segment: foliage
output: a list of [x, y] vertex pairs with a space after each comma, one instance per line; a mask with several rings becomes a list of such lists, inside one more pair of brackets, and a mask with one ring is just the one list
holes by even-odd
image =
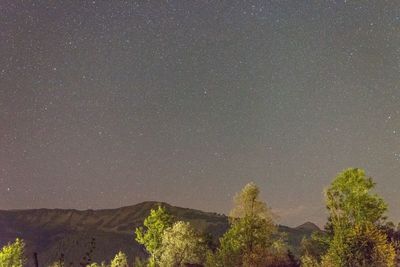
[[[217, 250], [214, 256], [208, 255], [207, 260], [207, 264], [211, 266], [265, 266], [265, 259], [272, 258], [267, 255], [279, 255], [273, 245], [282, 244], [276, 237], [276, 227], [273, 221], [272, 213], [265, 203], [259, 199], [259, 188], [253, 183], [248, 183], [235, 198], [235, 206], [231, 213], [231, 227], [220, 239], [220, 246]], [[286, 253], [287, 249], [282, 247], [282, 251]]]
[[26, 259], [24, 255], [25, 245], [24, 241], [18, 238], [12, 243], [10, 243], [2, 248], [0, 251], [0, 267], [22, 267], [26, 263]]
[[273, 216], [271, 212], [266, 203], [260, 200], [259, 197], [260, 192], [258, 187], [255, 183], [251, 182], [251, 183], [246, 184], [244, 188], [235, 196], [234, 201], [235, 205], [230, 214], [230, 217], [234, 220], [237, 218], [256, 217], [264, 220], [268, 223], [273, 224]]
[[321, 260], [322, 257], [326, 252], [329, 248], [330, 243], [331, 239], [329, 234], [319, 232], [315, 232], [308, 238], [303, 238], [301, 242], [300, 252], [302, 256], [301, 258], [302, 266], [318, 266], [318, 264]]
[[287, 248], [286, 244], [281, 240], [277, 240], [269, 247], [265, 247], [257, 246], [252, 253], [245, 254], [243, 258], [243, 266], [260, 267], [267, 267], [271, 266], [278, 267], [294, 267], [298, 266], [297, 262], [294, 257], [291, 253]]
[[162, 245], [160, 261], [159, 265], [162, 267], [177, 266], [185, 266], [188, 264], [200, 264], [204, 262], [206, 252], [206, 248], [204, 240], [197, 234], [192, 226], [188, 222], [178, 221], [171, 227], [165, 230], [163, 236], [162, 241]]
[[323, 266], [336, 266], [339, 264], [342, 266], [395, 266], [395, 251], [393, 246], [387, 242], [387, 238], [385, 234], [380, 231], [375, 225], [369, 223], [364, 225], [356, 225], [342, 241], [336, 235], [333, 240], [331, 246], [335, 248], [329, 250], [322, 260]]
[[331, 220], [334, 228], [341, 227], [347, 227], [368, 222], [377, 223], [385, 219], [383, 215], [387, 210], [387, 205], [382, 198], [376, 194], [372, 194], [370, 191], [374, 188], [375, 184], [371, 178], [365, 176], [365, 172], [363, 170], [356, 168], [351, 168], [340, 173], [332, 183], [330, 187], [326, 192], [326, 201]]
[[396, 252], [397, 266], [400, 266], [400, 230], [399, 223], [396, 227], [395, 224], [392, 222], [388, 222], [384, 225], [380, 225], [380, 230], [384, 232], [386, 235], [388, 239], [393, 246]]
[[300, 260], [301, 264], [302, 267], [320, 267], [321, 265], [317, 259], [316, 258], [306, 254], [304, 255], [302, 255]]
[[379, 230], [378, 225], [385, 219], [384, 214], [387, 209], [386, 203], [377, 195], [370, 192], [375, 185], [371, 178], [367, 178], [363, 170], [357, 169], [348, 169], [338, 175], [326, 192], [327, 207], [330, 214], [330, 222], [333, 236], [330, 242], [328, 251], [322, 258], [322, 266], [393, 266], [395, 254], [393, 246], [387, 242], [387, 237], [383, 232]]
[[163, 233], [166, 229], [172, 225], [172, 217], [163, 207], [159, 206], [156, 210], [152, 209], [149, 216], [144, 220], [144, 226], [146, 227], [146, 231], [142, 227], [136, 228], [135, 232], [136, 236], [136, 241], [141, 244], [144, 245], [147, 251], [150, 255], [149, 264], [151, 266], [156, 266], [160, 256], [159, 254], [162, 242], [162, 237]]
[[374, 225], [369, 223], [365, 225], [357, 225], [352, 233], [351, 241], [352, 241], [349, 245], [350, 253], [351, 257], [347, 261], [353, 266], [357, 265], [360, 266], [394, 266], [395, 254], [394, 248], [391, 244], [387, 242], [387, 236], [382, 232]]
[[220, 238], [220, 246], [214, 254], [207, 254], [207, 266], [238, 266], [241, 261], [241, 253], [242, 245], [239, 238], [235, 238], [241, 235], [241, 227], [238, 221], [236, 224], [232, 225], [230, 229]]
[[111, 262], [111, 267], [128, 267], [128, 263], [126, 254], [120, 251], [120, 252], [116, 254], [114, 258]]

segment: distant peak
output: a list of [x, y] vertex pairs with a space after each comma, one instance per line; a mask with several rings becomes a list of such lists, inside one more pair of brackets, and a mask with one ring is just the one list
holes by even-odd
[[321, 231], [321, 229], [315, 224], [311, 222], [306, 222], [296, 227], [295, 229], [300, 230], [306, 230], [317, 231]]

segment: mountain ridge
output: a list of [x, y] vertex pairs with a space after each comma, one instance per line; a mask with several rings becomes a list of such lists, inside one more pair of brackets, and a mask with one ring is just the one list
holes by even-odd
[[[28, 258], [34, 252], [38, 252], [40, 264], [46, 266], [64, 254], [66, 263], [71, 262], [76, 264], [82, 257], [82, 252], [87, 251], [91, 239], [96, 239], [96, 248], [92, 256], [94, 261], [110, 260], [119, 250], [126, 252], [131, 260], [135, 257], [144, 257], [146, 254], [143, 248], [134, 239], [134, 229], [143, 224], [143, 220], [147, 217], [151, 209], [161, 205], [178, 220], [188, 221], [201, 233], [210, 233], [215, 242], [229, 227], [227, 215], [193, 209], [173, 206], [165, 202], [147, 201], [114, 209], [89, 209], [85, 210], [67, 209], [49, 209], [45, 208], [37, 209], [5, 210], [0, 210], [0, 246], [18, 237], [22, 238], [26, 241]], [[317, 229], [298, 229], [285, 226], [278, 226], [279, 231], [288, 233], [288, 242], [295, 254], [303, 236], [308, 236]], [[28, 266], [32, 266], [32, 262], [28, 261]]]

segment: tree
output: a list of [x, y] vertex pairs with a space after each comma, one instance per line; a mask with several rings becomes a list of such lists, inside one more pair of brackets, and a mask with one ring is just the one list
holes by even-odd
[[188, 222], [178, 221], [171, 227], [165, 230], [163, 235], [162, 242], [162, 250], [160, 260], [160, 267], [181, 266], [185, 266], [188, 264], [200, 264], [204, 262], [206, 251], [206, 246], [204, 240], [200, 236]]
[[303, 267], [320, 267], [321, 265], [319, 261], [315, 258], [309, 255], [306, 254], [301, 256], [301, 261], [300, 259], [301, 265]]
[[388, 239], [393, 246], [396, 252], [397, 267], [398, 266], [400, 266], [400, 229], [398, 224], [397, 226], [392, 222], [387, 222], [386, 224], [381, 226], [380, 230], [384, 232], [386, 235]]
[[322, 257], [326, 252], [328, 250], [331, 239], [328, 233], [314, 232], [309, 238], [303, 238], [301, 242], [300, 252], [302, 256], [300, 260], [301, 262], [301, 266], [308, 267], [315, 267], [320, 266], [320, 264]]
[[26, 259], [24, 255], [25, 245], [24, 241], [18, 238], [12, 243], [9, 243], [0, 250], [0, 267], [22, 267], [26, 263]]
[[351, 238], [350, 236], [351, 241], [349, 245], [350, 256], [347, 260], [351, 266], [394, 266], [395, 254], [394, 248], [391, 244], [387, 242], [387, 236], [375, 226], [369, 223], [363, 225], [356, 225], [353, 232]]
[[377, 195], [370, 192], [375, 186], [375, 184], [371, 178], [365, 176], [364, 170], [356, 168], [350, 168], [339, 174], [332, 183], [326, 192], [326, 197], [327, 207], [330, 214], [330, 218], [334, 227], [345, 227], [370, 222], [374, 224], [382, 221], [385, 219], [384, 214], [387, 210], [387, 205], [382, 198]]
[[120, 251], [120, 252], [117, 253], [114, 258], [111, 262], [111, 267], [128, 267], [128, 263], [127, 259], [126, 254]]
[[260, 244], [264, 247], [271, 243], [272, 239], [270, 238], [276, 231], [272, 213], [265, 202], [261, 201], [259, 198], [259, 188], [253, 183], [248, 183], [235, 197], [235, 206], [231, 212], [230, 215], [232, 225], [240, 225], [245, 231], [240, 236], [243, 238], [242, 243], [247, 251], [251, 251], [255, 245]]
[[[235, 198], [235, 206], [230, 215], [230, 228], [220, 239], [220, 246], [213, 257], [209, 255], [207, 258], [208, 265], [215, 266], [266, 266], [265, 258], [266, 259], [283, 254], [287, 255], [287, 249], [283, 246], [283, 242], [277, 238], [277, 233], [272, 214], [266, 203], [259, 199], [259, 188], [253, 183], [248, 183]], [[278, 250], [285, 253], [276, 253]], [[263, 255], [263, 257], [258, 256]]]
[[352, 168], [344, 171], [338, 175], [326, 192], [326, 200], [330, 218], [330, 227], [332, 230], [332, 236], [327, 253], [322, 257], [322, 266], [394, 266], [394, 248], [387, 241], [387, 237], [383, 232], [379, 230], [379, 224], [385, 220], [384, 214], [387, 210], [387, 206], [383, 199], [376, 194], [370, 193], [375, 185], [371, 178], [365, 176], [365, 172], [362, 169]]
[[361, 225], [357, 225], [345, 235], [341, 236], [335, 234], [335, 235], [327, 254], [322, 257], [322, 266], [386, 266], [390, 267], [395, 266], [395, 259], [396, 255], [395, 250], [391, 243], [387, 242], [387, 236], [374, 225], [370, 223]]
[[141, 244], [144, 245], [147, 251], [150, 255], [149, 266], [156, 266], [159, 260], [163, 233], [166, 229], [172, 225], [172, 217], [163, 207], [159, 206], [158, 209], [151, 209], [150, 214], [144, 221], [144, 225], [147, 229], [143, 229], [143, 227], [136, 228], [135, 232], [136, 236], [136, 241]]

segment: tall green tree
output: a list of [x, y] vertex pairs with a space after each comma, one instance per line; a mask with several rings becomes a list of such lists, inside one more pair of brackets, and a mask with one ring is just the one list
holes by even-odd
[[375, 185], [371, 177], [367, 177], [364, 170], [356, 168], [349, 168], [338, 175], [334, 180], [326, 191], [326, 202], [332, 224], [336, 227], [344, 227], [354, 225], [363, 224], [369, 222], [374, 224], [382, 222], [385, 218], [384, 215], [387, 210], [387, 205], [382, 198], [375, 193], [370, 192], [374, 189]]
[[327, 266], [394, 266], [394, 249], [387, 241], [386, 235], [381, 231], [379, 231], [379, 226], [385, 219], [384, 214], [387, 210], [387, 205], [382, 198], [376, 194], [371, 192], [374, 188], [375, 184], [371, 178], [366, 176], [363, 170], [355, 168], [351, 168], [344, 171], [338, 175], [326, 191], [326, 201], [330, 219], [330, 227], [333, 236], [330, 242], [328, 251], [322, 260], [322, 265]]
[[260, 191], [257, 185], [251, 182], [244, 187], [235, 197], [234, 201], [235, 205], [230, 214], [231, 222], [234, 229], [238, 229], [240, 233], [236, 236], [241, 237], [241, 242], [244, 250], [250, 252], [257, 244], [265, 247], [272, 244], [272, 235], [277, 231], [273, 219], [273, 215], [266, 203], [259, 198]]
[[277, 230], [273, 219], [273, 215], [266, 203], [262, 201], [259, 197], [260, 192], [258, 187], [253, 183], [249, 183], [237, 194], [234, 200], [235, 206], [231, 212], [230, 217], [230, 229], [220, 238], [220, 246], [214, 255], [209, 255], [207, 261], [209, 266], [264, 266], [268, 265], [266, 259], [272, 259], [276, 256], [281, 255], [287, 255], [287, 250], [282, 241], [277, 238]]
[[151, 209], [150, 214], [144, 221], [144, 228], [142, 227], [136, 228], [135, 232], [136, 236], [136, 241], [140, 244], [144, 245], [147, 251], [150, 255], [149, 262], [149, 266], [157, 266], [160, 256], [162, 241], [163, 234], [166, 229], [172, 226], [173, 220], [172, 216], [168, 213], [164, 207], [159, 206], [157, 209]]
[[12, 243], [10, 243], [2, 248], [0, 251], [0, 267], [21, 267], [25, 265], [26, 261], [25, 254], [24, 256], [25, 245], [24, 241], [18, 238]]
[[200, 264], [204, 263], [207, 247], [206, 249], [205, 241], [201, 237], [188, 222], [178, 221], [171, 227], [165, 230], [163, 235], [162, 242], [162, 250], [160, 260], [160, 267], [175, 267], [186, 266], [189, 264]]

